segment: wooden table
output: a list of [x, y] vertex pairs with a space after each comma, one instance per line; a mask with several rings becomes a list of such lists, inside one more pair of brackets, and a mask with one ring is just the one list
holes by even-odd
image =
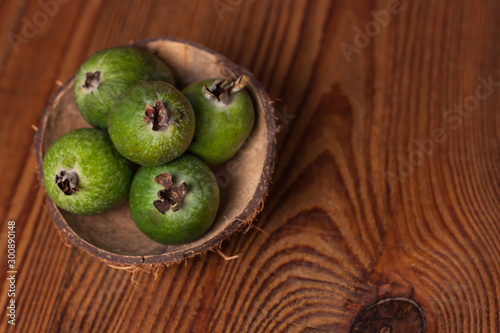
[[[421, 331], [424, 315], [427, 332], [499, 332], [500, 287], [500, 111], [500, 19], [500, 1], [485, 1], [325, 1], [307, 0], [111, 1], [43, 0], [44, 7], [36, 0], [4, 0], [0, 2], [0, 168], [0, 223], [1, 227], [0, 250], [0, 331], [35, 332], [210, 332], [284, 332], [315, 331], [348, 332], [356, 319], [374, 332]], [[42, 109], [60, 81], [70, 78], [86, 57], [99, 49], [156, 36], [182, 37], [202, 44], [251, 69], [275, 101], [281, 131], [278, 138], [279, 158], [271, 192], [254, 228], [223, 243], [221, 252], [240, 257], [228, 262], [215, 252], [151, 274], [114, 269], [61, 241], [54, 226], [35, 171], [33, 137]], [[7, 221], [16, 221], [16, 327], [8, 325]], [[367, 311], [363, 310], [385, 298], [395, 298]]]

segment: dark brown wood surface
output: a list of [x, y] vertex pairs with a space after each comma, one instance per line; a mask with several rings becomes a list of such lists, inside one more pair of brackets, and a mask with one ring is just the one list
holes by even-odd
[[[45, 8], [36, 0], [1, 0], [0, 5], [0, 283], [0, 331], [35, 332], [294, 332], [313, 331], [347, 332], [351, 329], [376, 332], [421, 331], [423, 313], [427, 332], [500, 332], [499, 302], [500, 296], [500, 135], [500, 69], [500, 1], [418, 1], [414, 0], [388, 1], [313, 0], [103, 1], [59, 0], [59, 5]], [[205, 45], [252, 70], [276, 103], [281, 131], [278, 138], [278, 163], [270, 196], [254, 228], [223, 243], [222, 252], [240, 257], [228, 262], [215, 252], [151, 274], [114, 269], [60, 241], [35, 172], [32, 125], [38, 125], [41, 111], [61, 80], [69, 79], [87, 56], [103, 48], [155, 36], [185, 38]], [[16, 327], [7, 324], [7, 221], [16, 220]], [[386, 301], [377, 308], [367, 308], [388, 296], [402, 298], [402, 302]]]

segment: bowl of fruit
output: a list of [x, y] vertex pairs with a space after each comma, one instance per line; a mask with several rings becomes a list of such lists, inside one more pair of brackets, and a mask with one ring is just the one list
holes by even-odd
[[35, 136], [35, 148], [38, 173], [47, 195], [49, 208], [59, 233], [65, 242], [73, 244], [110, 265], [149, 268], [159, 264], [172, 264], [211, 250], [233, 233], [248, 227], [262, 208], [274, 167], [276, 134], [274, 111], [270, 99], [256, 78], [246, 69], [211, 50], [189, 41], [165, 38], [158, 38], [102, 50], [90, 56], [81, 66], [74, 77], [62, 85], [49, 102], [42, 114], [40, 126]]

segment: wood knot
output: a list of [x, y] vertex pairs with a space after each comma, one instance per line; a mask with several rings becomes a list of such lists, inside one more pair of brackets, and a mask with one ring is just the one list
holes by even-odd
[[364, 309], [359, 313], [351, 327], [350, 333], [364, 332], [385, 333], [396, 333], [400, 332], [413, 333], [421, 333], [425, 332], [425, 317], [422, 310], [418, 304], [411, 299], [398, 297], [396, 298], [389, 298], [383, 299], [376, 303]]

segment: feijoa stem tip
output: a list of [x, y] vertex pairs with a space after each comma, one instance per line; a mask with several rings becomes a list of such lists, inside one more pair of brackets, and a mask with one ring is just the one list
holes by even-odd
[[232, 82], [224, 79], [219, 79], [214, 81], [210, 88], [206, 85], [202, 88], [202, 92], [205, 98], [209, 100], [218, 102], [228, 106], [232, 94], [237, 92], [243, 89], [249, 83], [249, 79], [246, 75], [242, 75]]
[[164, 214], [170, 209], [174, 212], [178, 211], [181, 205], [188, 190], [187, 184], [183, 181], [178, 185], [174, 184], [172, 180], [172, 176], [168, 173], [164, 173], [157, 175], [154, 179], [154, 181], [165, 188], [157, 192], [159, 200], [154, 201], [153, 203], [156, 209], [162, 214]]
[[87, 90], [90, 91], [96, 90], [99, 85], [100, 81], [100, 74], [99, 70], [94, 72], [88, 72], [85, 74], [86, 78], [84, 84], [83, 83], [82, 87]]
[[55, 182], [60, 190], [67, 196], [71, 196], [74, 192], [78, 192], [78, 177], [75, 171], [73, 170], [61, 170], [56, 174], [55, 181]]
[[145, 114], [143, 118], [143, 122], [153, 122], [152, 129], [154, 131], [158, 131], [163, 128], [167, 128], [169, 121], [169, 111], [162, 102], [163, 101], [158, 100], [153, 106], [147, 104], [145, 110]]

